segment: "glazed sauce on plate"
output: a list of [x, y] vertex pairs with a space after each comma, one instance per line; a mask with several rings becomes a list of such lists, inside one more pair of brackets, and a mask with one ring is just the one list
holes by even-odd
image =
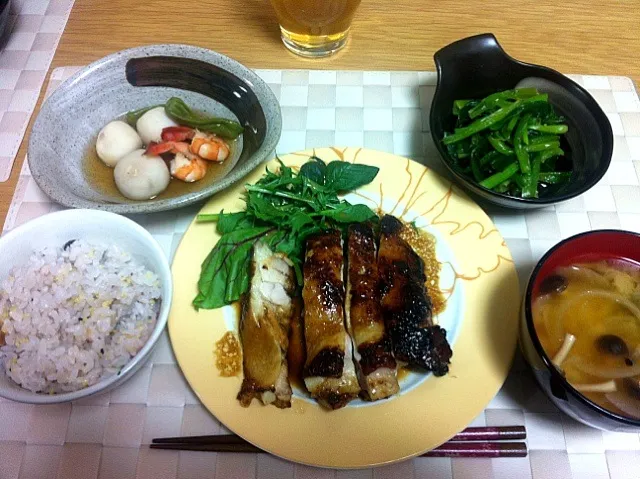
[[403, 367], [398, 367], [397, 372], [397, 379], [399, 383], [402, 383], [407, 377], [411, 371], [408, 367], [402, 366]]
[[293, 316], [294, 318], [291, 323], [291, 327], [289, 335], [289, 347], [287, 353], [287, 359], [289, 371], [289, 378], [292, 388], [296, 388], [301, 391], [306, 391], [303, 375], [303, 371], [306, 360], [306, 352], [304, 340], [304, 333], [302, 313], [302, 300], [298, 297], [295, 301], [296, 311]]
[[227, 331], [215, 345], [215, 363], [221, 377], [230, 377], [237, 376], [240, 372], [242, 368], [242, 353], [239, 340], [233, 332]]
[[436, 256], [436, 241], [435, 237], [419, 228], [415, 228], [409, 224], [405, 224], [400, 236], [408, 243], [421, 258], [424, 263], [424, 268], [427, 281], [425, 285], [429, 296], [432, 302], [433, 314], [435, 316], [443, 312], [446, 306], [446, 300], [442, 292], [439, 287], [439, 277], [441, 265]]

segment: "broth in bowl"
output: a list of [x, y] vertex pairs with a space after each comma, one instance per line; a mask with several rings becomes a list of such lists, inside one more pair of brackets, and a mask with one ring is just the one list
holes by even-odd
[[539, 282], [532, 305], [533, 319], [537, 335], [546, 353], [572, 386], [590, 400], [606, 409], [624, 416], [640, 420], [640, 265], [623, 260], [582, 263], [559, 267]]

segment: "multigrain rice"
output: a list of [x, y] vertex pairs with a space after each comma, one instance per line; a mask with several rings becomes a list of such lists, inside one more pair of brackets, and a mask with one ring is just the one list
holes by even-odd
[[102, 379], [118, 373], [144, 345], [153, 331], [160, 307], [160, 283], [158, 277], [117, 246], [96, 244], [78, 240], [69, 242], [57, 248], [50, 248], [34, 253], [24, 265], [13, 269], [0, 285], [0, 366], [13, 381], [30, 391], [50, 394], [73, 391], [93, 385]]

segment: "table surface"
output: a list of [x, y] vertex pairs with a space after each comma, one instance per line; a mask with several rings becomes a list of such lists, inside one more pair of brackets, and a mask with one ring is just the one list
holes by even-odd
[[[162, 43], [185, 43], [206, 47], [227, 55], [253, 68], [276, 68], [433, 71], [433, 53], [452, 41], [478, 33], [493, 32], [510, 55], [523, 60], [546, 65], [566, 73], [577, 73], [630, 76], [637, 85], [640, 80], [640, 65], [636, 57], [640, 44], [637, 28], [640, 17], [640, 10], [633, 7], [633, 2], [592, 2], [588, 0], [561, 2], [554, 0], [522, 0], [516, 4], [509, 0], [497, 0], [489, 3], [482, 0], [441, 0], [424, 2], [411, 0], [364, 0], [354, 20], [351, 42], [345, 51], [330, 59], [313, 61], [301, 59], [287, 52], [280, 42], [276, 19], [268, 0], [211, 0], [190, 3], [186, 9], [169, 0], [148, 0], [144, 2], [125, 0], [77, 0], [51, 67], [86, 64], [114, 51], [145, 44]], [[24, 139], [10, 181], [0, 184], [0, 224], [4, 223], [26, 151]]]

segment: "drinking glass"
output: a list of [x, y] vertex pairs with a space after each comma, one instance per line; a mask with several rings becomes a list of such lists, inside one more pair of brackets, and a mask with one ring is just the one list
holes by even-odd
[[314, 58], [328, 56], [343, 48], [347, 41], [352, 20], [361, 0], [271, 0], [279, 22], [282, 41], [289, 50], [301, 56]]

